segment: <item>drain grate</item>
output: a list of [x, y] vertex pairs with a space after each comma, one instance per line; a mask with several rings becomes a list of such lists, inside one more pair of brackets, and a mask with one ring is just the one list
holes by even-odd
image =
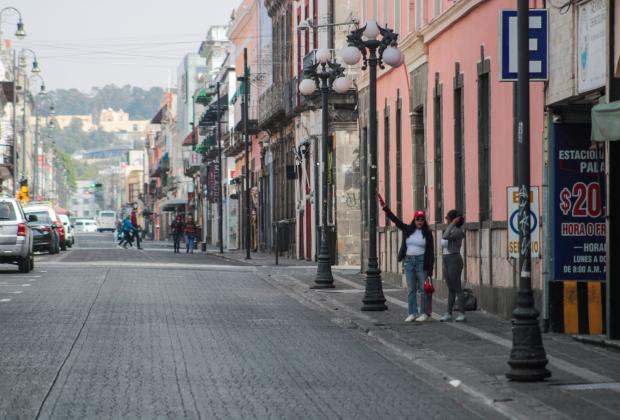
[[558, 385], [557, 387], [562, 389], [579, 391], [584, 390], [590, 390], [613, 389], [620, 389], [620, 382], [610, 382], [606, 383], [594, 383], [574, 384]]

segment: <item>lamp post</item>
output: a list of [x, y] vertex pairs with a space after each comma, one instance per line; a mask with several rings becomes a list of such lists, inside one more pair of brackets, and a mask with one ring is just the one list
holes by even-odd
[[[26, 134], [27, 130], [26, 117], [27, 79], [24, 74], [23, 80], [24, 80], [22, 88], [23, 94], [22, 137], [21, 160], [21, 181], [26, 180]], [[17, 64], [14, 68], [14, 77], [15, 83], [17, 83], [19, 71], [26, 69], [26, 55], [30, 53], [33, 57], [31, 72], [36, 75], [41, 71], [37, 60], [36, 53], [32, 50], [28, 48], [20, 49], [19, 55], [14, 56], [17, 60]], [[15, 139], [16, 137], [17, 130], [16, 107], [14, 101], [13, 114], [13, 128]], [[17, 175], [17, 159], [15, 159], [15, 175]], [[14, 147], [14, 156], [17, 157], [16, 147]], [[14, 97], [16, 100], [16, 89], [14, 89]], [[14, 182], [16, 182], [17, 176], [14, 177]]]
[[14, 7], [8, 6], [0, 10], [0, 51], [3, 47], [2, 42], [2, 35], [1, 24], [3, 15], [7, 13], [12, 14], [18, 14], [18, 19], [17, 28], [15, 34], [15, 38], [22, 40], [26, 35], [22, 18], [21, 12]]
[[305, 96], [310, 96], [319, 88], [321, 92], [322, 104], [322, 133], [321, 156], [321, 229], [317, 271], [313, 288], [317, 289], [328, 288], [334, 288], [334, 282], [331, 269], [331, 258], [329, 242], [327, 234], [328, 224], [328, 209], [327, 196], [328, 182], [327, 165], [328, 117], [328, 98], [329, 92], [332, 88], [338, 93], [345, 93], [351, 88], [351, 81], [343, 76], [344, 68], [332, 59], [330, 50], [324, 49], [316, 51], [314, 62], [305, 68], [303, 72], [304, 78], [300, 83], [298, 91]]
[[[17, 193], [17, 144], [16, 121], [16, 98], [17, 100], [16, 91], [17, 77], [16, 70], [17, 66], [15, 53], [13, 50], [13, 92], [12, 96], [13, 102], [12, 112], [13, 128], [13, 148], [12, 152], [13, 158], [13, 189], [14, 193]], [[14, 7], [9, 6], [0, 10], [0, 50], [3, 50], [2, 32], [1, 27], [2, 19], [5, 14], [17, 14], [18, 18], [17, 28], [15, 34], [15, 38], [22, 40], [26, 35], [22, 18], [21, 12]]]
[[[38, 151], [40, 134], [39, 131], [39, 115], [38, 110], [39, 106], [39, 102], [35, 99], [34, 105], [35, 121], [34, 142], [33, 146], [32, 161], [33, 174], [32, 191], [33, 195], [36, 200], [37, 193], [37, 189], [39, 185], [38, 178]], [[41, 84], [39, 91], [35, 97], [43, 97], [47, 96], [47, 94], [44, 80], [40, 74], [35, 74], [29, 79], [37, 78], [40, 80]]]
[[218, 233], [219, 251], [221, 255], [223, 252], [223, 206], [222, 199], [223, 201], [222, 180], [222, 158], [221, 135], [220, 116], [221, 118], [220, 101], [220, 81], [216, 81], [216, 88], [216, 134], [218, 150], [218, 174], [217, 178], [218, 186]]
[[368, 261], [366, 275], [365, 293], [363, 299], [362, 311], [382, 311], [387, 309], [383, 292], [380, 271], [378, 266], [376, 234], [377, 222], [377, 207], [375, 196], [377, 192], [377, 131], [376, 98], [377, 66], [383, 69], [385, 63], [391, 66], [397, 66], [403, 64], [404, 56], [396, 47], [398, 35], [388, 28], [380, 28], [375, 21], [367, 21], [363, 27], [353, 30], [347, 37], [348, 46], [344, 48], [342, 52], [343, 60], [350, 65], [357, 64], [363, 56], [362, 71], [369, 67], [369, 108], [368, 173], [369, 177], [367, 190], [369, 211], [368, 230]]
[[539, 314], [534, 305], [534, 300], [531, 285], [531, 241], [530, 218], [530, 135], [529, 76], [529, 43], [528, 39], [529, 19], [529, 0], [519, 0], [517, 20], [518, 74], [517, 86], [518, 90], [518, 157], [519, 212], [518, 217], [520, 250], [518, 262], [519, 268], [519, 288], [517, 302], [517, 307], [513, 312], [513, 344], [508, 363], [512, 369], [506, 374], [508, 379], [519, 381], [539, 381], [552, 376], [546, 368], [548, 362], [543, 345], [540, 327], [538, 318]]

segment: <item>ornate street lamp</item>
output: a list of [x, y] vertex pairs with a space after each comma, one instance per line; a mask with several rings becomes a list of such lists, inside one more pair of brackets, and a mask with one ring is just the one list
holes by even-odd
[[[26, 133], [27, 129], [26, 122], [26, 102], [27, 88], [26, 78], [24, 75], [24, 86], [22, 87], [23, 95], [22, 135], [22, 175], [21, 173], [22, 181], [26, 179]], [[33, 56], [31, 71], [34, 75], [38, 75], [41, 71], [38, 62], [36, 54], [32, 49], [26, 48], [22, 48], [18, 55], [18, 68], [15, 69], [15, 80], [17, 80], [17, 75], [18, 69], [24, 71], [27, 65], [26, 60], [26, 55], [29, 54]], [[14, 121], [15, 129], [16, 131], [16, 121]]]
[[518, 160], [519, 210], [518, 217], [520, 250], [518, 259], [519, 269], [519, 288], [517, 300], [517, 307], [513, 312], [512, 328], [513, 338], [513, 343], [509, 359], [510, 371], [506, 373], [507, 378], [516, 381], [541, 381], [551, 376], [551, 372], [545, 368], [548, 362], [544, 348], [538, 318], [539, 314], [534, 305], [534, 301], [531, 282], [531, 249], [530, 204], [529, 198], [530, 186], [530, 118], [529, 91], [529, 42], [528, 38], [529, 26], [529, 0], [518, 0], [517, 32], [518, 62], [518, 79], [517, 83], [518, 95], [518, 156], [523, 157]]
[[38, 152], [40, 140], [39, 125], [39, 102], [38, 97], [42, 98], [48, 97], [44, 80], [40, 74], [35, 74], [30, 77], [30, 80], [38, 79], [41, 83], [39, 92], [34, 97], [35, 128], [34, 137], [34, 141], [32, 157], [33, 178], [32, 187], [33, 196], [36, 198], [37, 194], [37, 188], [39, 187], [38, 170], [38, 158], [39, 154]]
[[375, 21], [367, 21], [365, 26], [352, 31], [347, 37], [348, 45], [342, 51], [342, 56], [345, 63], [351, 65], [355, 65], [363, 58], [362, 71], [369, 67], [369, 120], [368, 169], [369, 179], [367, 192], [368, 196], [369, 215], [368, 226], [368, 261], [366, 273], [366, 284], [361, 311], [382, 311], [387, 309], [386, 302], [383, 292], [380, 271], [378, 266], [376, 233], [377, 223], [377, 207], [375, 197], [377, 190], [377, 131], [376, 98], [377, 66], [383, 69], [384, 63], [394, 67], [401, 65], [404, 60], [403, 54], [396, 48], [398, 35], [388, 28], [380, 28]]
[[303, 72], [304, 78], [299, 85], [299, 92], [305, 96], [310, 96], [319, 88], [321, 92], [322, 102], [322, 133], [321, 156], [321, 226], [317, 272], [313, 289], [334, 288], [334, 282], [331, 269], [331, 261], [330, 246], [327, 234], [328, 222], [327, 190], [328, 186], [327, 163], [328, 117], [328, 96], [330, 89], [342, 94], [347, 92], [352, 86], [351, 80], [343, 76], [344, 68], [331, 58], [331, 51], [326, 49], [316, 50], [314, 62], [305, 68]]
[[[18, 14], [18, 19], [17, 28], [15, 33], [15, 37], [21, 40], [27, 35], [24, 28], [24, 24], [22, 20], [21, 12], [14, 7], [9, 6], [4, 8], [0, 10], [0, 22], [2, 22], [2, 18], [5, 13], [14, 14]], [[1, 40], [2, 42], [2, 32], [0, 27], [0, 49], [2, 49]]]

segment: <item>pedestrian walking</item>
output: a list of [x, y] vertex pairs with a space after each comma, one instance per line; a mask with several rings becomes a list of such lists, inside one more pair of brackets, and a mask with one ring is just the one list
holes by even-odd
[[197, 226], [193, 220], [193, 215], [188, 215], [187, 221], [185, 224], [184, 231], [186, 242], [186, 253], [193, 253], [194, 247], [194, 243], [197, 230]]
[[[393, 213], [386, 204], [381, 195], [377, 194], [380, 204], [386, 215], [403, 233], [403, 238], [398, 255], [398, 261], [404, 261], [404, 268], [406, 276], [408, 289], [408, 315], [404, 322], [420, 321], [421, 322], [430, 320], [430, 308], [427, 309], [423, 287], [425, 280], [431, 281], [433, 272], [434, 260], [434, 254], [433, 237], [428, 225], [425, 212], [421, 210], [416, 211], [411, 224], [406, 224]], [[420, 309], [418, 309], [418, 292], [420, 296]]]
[[127, 215], [123, 221], [122, 228], [123, 235], [123, 239], [119, 245], [123, 246], [126, 250], [128, 245], [132, 247], [133, 247], [132, 236], [133, 226], [129, 215]]
[[454, 209], [447, 212], [446, 219], [448, 226], [442, 236], [443, 272], [444, 280], [448, 288], [449, 294], [448, 293], [447, 311], [440, 320], [443, 322], [452, 320], [452, 315], [455, 299], [458, 298], [461, 313], [454, 320], [460, 322], [466, 321], [464, 295], [461, 284], [461, 275], [463, 268], [463, 260], [460, 251], [462, 242], [465, 235], [461, 228], [464, 222], [463, 216], [458, 210]]
[[182, 236], [184, 232], [184, 224], [181, 215], [177, 215], [175, 219], [171, 225], [171, 232], [173, 236], [174, 246], [174, 253], [180, 253], [180, 243]]
[[142, 249], [141, 247], [140, 226], [138, 223], [137, 218], [137, 206], [133, 206], [130, 216], [132, 225], [133, 226], [132, 233], [132, 238], [136, 240], [137, 249]]

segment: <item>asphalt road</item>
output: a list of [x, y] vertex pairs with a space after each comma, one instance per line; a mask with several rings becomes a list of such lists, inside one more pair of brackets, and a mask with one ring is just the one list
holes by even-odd
[[144, 243], [144, 250], [115, 248], [111, 234], [80, 235], [75, 248], [56, 256], [37, 255], [34, 273], [20, 274], [8, 265], [0, 268], [0, 419], [88, 419], [92, 418], [291, 419], [398, 419], [494, 418], [498, 416], [440, 380], [390, 355], [358, 331], [334, 323], [328, 312], [304, 303], [266, 281], [269, 269], [238, 263], [203, 254], [173, 254], [171, 249]]

